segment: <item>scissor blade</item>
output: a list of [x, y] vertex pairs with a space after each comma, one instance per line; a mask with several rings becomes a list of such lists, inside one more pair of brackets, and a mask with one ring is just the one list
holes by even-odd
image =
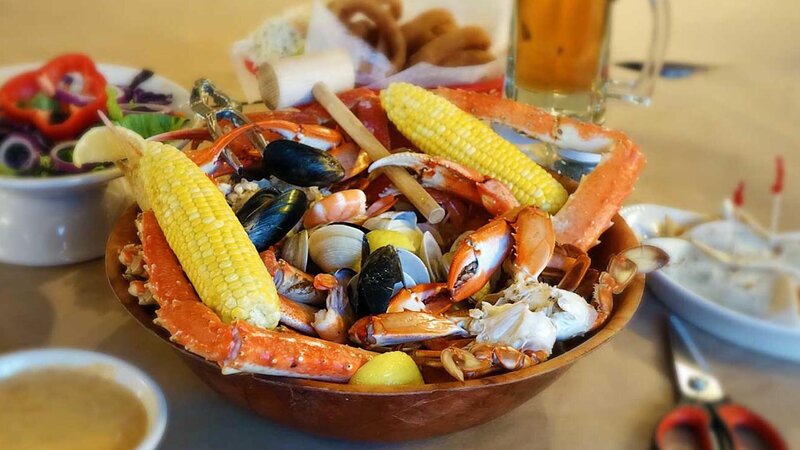
[[703, 402], [715, 402], [724, 399], [724, 393], [718, 379], [711, 374], [707, 364], [683, 323], [677, 317], [671, 316], [669, 320], [669, 333], [677, 384], [681, 392], [686, 398]]

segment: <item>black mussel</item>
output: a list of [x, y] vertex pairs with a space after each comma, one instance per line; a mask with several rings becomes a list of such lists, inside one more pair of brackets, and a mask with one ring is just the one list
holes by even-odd
[[263, 251], [279, 241], [301, 220], [308, 205], [308, 201], [305, 193], [297, 189], [291, 189], [275, 197], [262, 196], [264, 202], [244, 219], [240, 218], [242, 224], [249, 237], [259, 252]]
[[335, 158], [325, 151], [291, 140], [276, 140], [269, 143], [263, 151], [262, 167], [264, 171], [284, 181], [297, 186], [329, 186], [343, 179], [345, 175], [343, 167]]
[[252, 214], [259, 208], [272, 201], [280, 195], [280, 192], [271, 188], [261, 188], [246, 201], [236, 212], [237, 217], [242, 224]]
[[358, 276], [356, 295], [353, 301], [353, 306], [359, 316], [385, 313], [389, 302], [396, 292], [404, 286], [404, 276], [400, 258], [395, 247], [388, 245], [376, 250], [367, 257]]

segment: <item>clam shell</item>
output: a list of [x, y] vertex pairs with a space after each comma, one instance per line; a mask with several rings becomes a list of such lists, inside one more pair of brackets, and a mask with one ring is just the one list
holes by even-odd
[[432, 282], [441, 282], [446, 279], [447, 273], [443, 260], [443, 255], [438, 243], [430, 231], [426, 231], [423, 236], [419, 252], [420, 258], [426, 267]]
[[362, 254], [366, 240], [364, 232], [357, 228], [342, 224], [332, 224], [315, 229], [308, 238], [308, 253], [311, 259], [325, 272], [332, 273], [341, 268], [347, 268], [359, 271], [361, 264]]
[[390, 211], [378, 215], [367, 220], [363, 224], [363, 226], [371, 230], [378, 229], [395, 229], [394, 226], [405, 226], [405, 228], [417, 228], [417, 215], [412, 211]]
[[281, 252], [281, 258], [291, 265], [303, 271], [307, 271], [307, 267], [309, 252], [309, 235], [307, 230], [301, 230], [301, 231], [287, 238]]
[[403, 273], [405, 287], [410, 288], [418, 284], [427, 283], [431, 281], [427, 268], [423, 262], [418, 256], [407, 250], [403, 249], [397, 249], [398, 256], [399, 256]]

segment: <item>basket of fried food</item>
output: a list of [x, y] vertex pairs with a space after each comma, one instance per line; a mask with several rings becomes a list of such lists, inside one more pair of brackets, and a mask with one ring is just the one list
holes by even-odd
[[[623, 329], [641, 300], [644, 273], [664, 264], [661, 254], [639, 243], [616, 212], [632, 188], [645, 161], [638, 147], [623, 133], [551, 115], [534, 107], [483, 94], [443, 88], [432, 90], [397, 82], [378, 93], [361, 88], [339, 94], [339, 98], [391, 154], [373, 162], [318, 102], [293, 110], [251, 113], [248, 126], [231, 127], [214, 139], [206, 129], [184, 130], [148, 140], [108, 127], [104, 137], [114, 142], [105, 156], [122, 166], [139, 203], [120, 218], [107, 246], [106, 270], [117, 296], [135, 318], [177, 348], [200, 377], [222, 395], [270, 419], [320, 435], [363, 440], [405, 440], [449, 433], [485, 422], [516, 407], [547, 386], [576, 361]], [[606, 153], [600, 165], [577, 185], [545, 170], [493, 131], [485, 121], [498, 122], [553, 145]], [[394, 169], [410, 174], [447, 213], [435, 223], [425, 218], [386, 174]], [[192, 141], [182, 151], [166, 143], [177, 138]], [[263, 137], [264, 149], [254, 145], [253, 132]], [[231, 168], [231, 152], [242, 167]]]
[[350, 62], [355, 71], [356, 84], [382, 88], [393, 81], [403, 81], [425, 86], [464, 86], [492, 82], [498, 87], [504, 71], [512, 11], [510, 2], [457, 2], [417, 0], [331, 0], [298, 6], [271, 17], [247, 37], [234, 43], [231, 52], [235, 71], [249, 101], [259, 100], [256, 78], [259, 68], [299, 56], [329, 55], [333, 52], [347, 50]]

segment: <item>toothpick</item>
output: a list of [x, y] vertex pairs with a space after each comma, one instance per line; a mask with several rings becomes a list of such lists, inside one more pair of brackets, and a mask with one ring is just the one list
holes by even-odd
[[730, 243], [729, 247], [732, 255], [736, 255], [735, 247], [736, 239], [736, 226], [741, 208], [744, 203], [744, 196], [745, 182], [741, 180], [732, 194], [733, 214], [729, 235]]
[[782, 196], [785, 172], [783, 159], [780, 155], [776, 157], [775, 164], [775, 180], [771, 188], [773, 196], [772, 199], [772, 208], [770, 232], [772, 239], [774, 240], [778, 233], [779, 224], [782, 202]]

